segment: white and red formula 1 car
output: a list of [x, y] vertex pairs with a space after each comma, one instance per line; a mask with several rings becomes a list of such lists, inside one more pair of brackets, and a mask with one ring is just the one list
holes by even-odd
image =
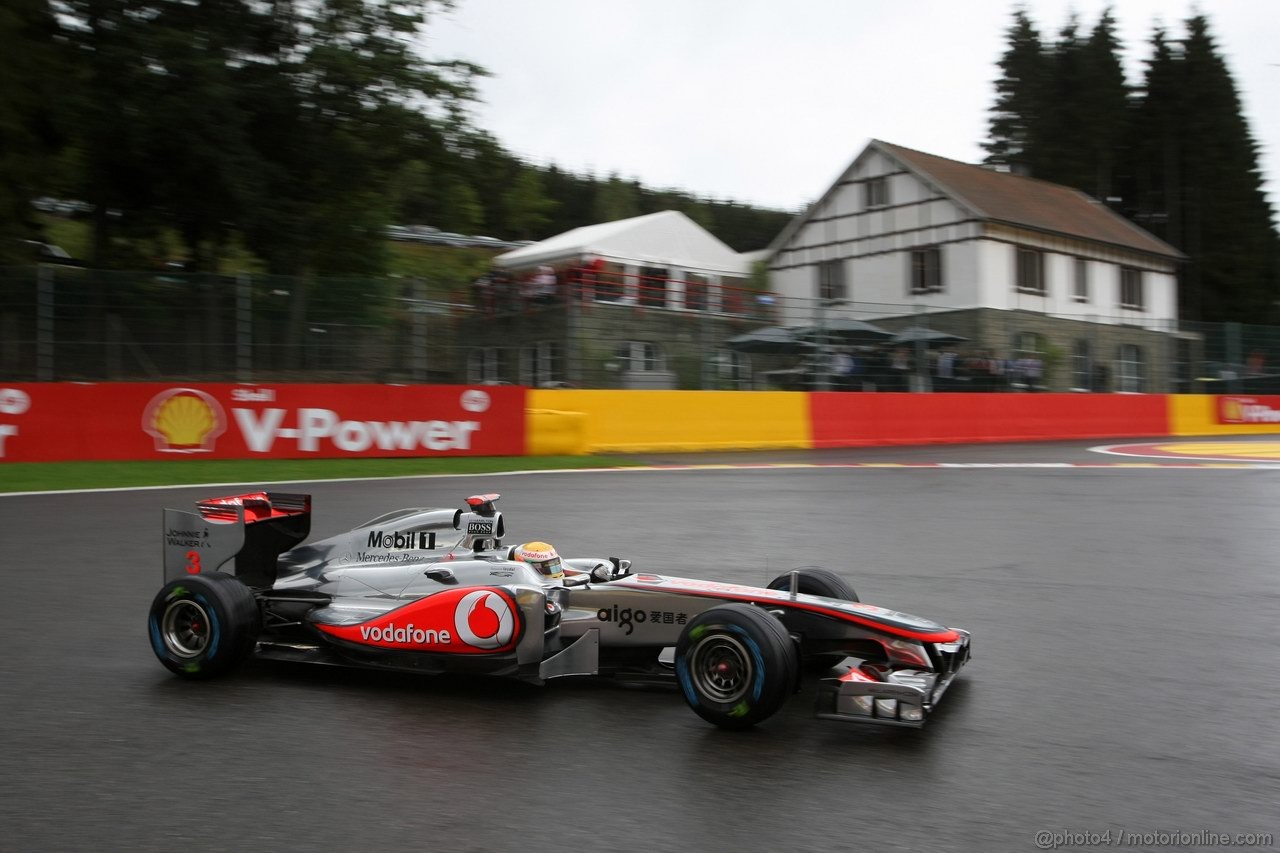
[[589, 675], [676, 683], [692, 709], [711, 724], [745, 729], [771, 716], [801, 685], [802, 666], [813, 661], [831, 666], [817, 687], [817, 716], [825, 719], [908, 727], [921, 727], [970, 655], [968, 632], [861, 602], [842, 578], [826, 569], [802, 568], [780, 575], [765, 588], [631, 572], [631, 561], [617, 558], [568, 558], [554, 577], [513, 558], [495, 494], [468, 497], [466, 509], [404, 509], [384, 514], [348, 532], [303, 546], [310, 529], [310, 496], [258, 492], [197, 502], [196, 511], [164, 511], [164, 585], [150, 606], [149, 631], [153, 651], [164, 665], [180, 676], [202, 678], [225, 673], [249, 656], [431, 673], [466, 672], [512, 677], [539, 684], [561, 676]]

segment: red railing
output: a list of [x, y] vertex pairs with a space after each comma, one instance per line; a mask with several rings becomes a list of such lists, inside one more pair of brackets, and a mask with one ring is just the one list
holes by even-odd
[[570, 267], [557, 270], [516, 273], [497, 271], [475, 280], [471, 285], [470, 304], [486, 314], [508, 313], [516, 309], [527, 310], [540, 305], [562, 304], [575, 301], [586, 307], [601, 304], [632, 306], [639, 310], [648, 309], [710, 313], [748, 317], [768, 321], [772, 312], [768, 295], [749, 287], [709, 281], [705, 276], [690, 274], [684, 279], [587, 267]]

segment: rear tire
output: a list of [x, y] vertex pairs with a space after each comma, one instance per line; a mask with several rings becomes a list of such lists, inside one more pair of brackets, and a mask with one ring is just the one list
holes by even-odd
[[749, 728], [773, 715], [797, 686], [798, 661], [796, 647], [781, 622], [770, 613], [748, 604], [729, 604], [708, 610], [691, 620], [679, 637], [675, 654], [677, 681], [688, 704], [703, 719], [722, 728], [739, 730]]
[[[855, 591], [841, 576], [827, 569], [815, 566], [798, 568], [797, 571], [799, 575], [797, 592], [801, 594], [814, 595], [854, 602], [860, 601]], [[767, 589], [787, 591], [791, 590], [791, 575], [788, 573], [775, 578], [768, 584]]]
[[200, 679], [222, 675], [241, 663], [255, 647], [260, 626], [260, 616], [256, 599], [247, 586], [229, 574], [212, 572], [173, 580], [166, 584], [155, 597], [150, 609], [148, 628], [153, 651], [162, 664], [179, 676]]

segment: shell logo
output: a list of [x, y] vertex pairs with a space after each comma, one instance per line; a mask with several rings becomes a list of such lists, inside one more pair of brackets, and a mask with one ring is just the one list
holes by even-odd
[[489, 394], [484, 391], [476, 389], [472, 389], [463, 392], [460, 398], [460, 406], [466, 411], [472, 413], [482, 413], [488, 410], [491, 404], [491, 399]]
[[1238, 399], [1232, 398], [1222, 400], [1221, 407], [1222, 421], [1228, 423], [1240, 423], [1244, 421], [1244, 411], [1241, 403]]
[[12, 388], [1, 388], [0, 393], [0, 414], [15, 415], [24, 414], [30, 407], [30, 396], [20, 389]]
[[142, 422], [142, 429], [154, 438], [157, 452], [200, 453], [213, 451], [216, 439], [226, 430], [226, 418], [220, 403], [206, 392], [190, 388], [172, 388], [161, 392], [151, 399], [144, 411]]
[[458, 637], [467, 644], [480, 649], [496, 649], [507, 645], [514, 635], [515, 619], [510, 607], [505, 598], [492, 590], [482, 589], [469, 593], [460, 600], [455, 608], [454, 625]]

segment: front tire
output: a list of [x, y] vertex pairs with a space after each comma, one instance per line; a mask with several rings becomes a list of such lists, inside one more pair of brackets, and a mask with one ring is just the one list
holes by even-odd
[[[803, 594], [820, 596], [853, 602], [860, 601], [855, 591], [842, 577], [834, 572], [824, 568], [815, 566], [798, 568], [798, 593]], [[786, 591], [791, 590], [791, 575], [788, 573], [775, 578], [768, 584], [767, 589]]]
[[148, 627], [153, 651], [162, 664], [179, 676], [199, 679], [216, 677], [229, 671], [244, 660], [256, 645], [260, 624], [260, 617], [256, 599], [247, 586], [230, 574], [212, 572], [173, 580], [166, 584], [155, 597], [150, 609]]
[[682, 632], [676, 647], [675, 660], [677, 679], [684, 697], [692, 709], [705, 720], [723, 728], [739, 730], [749, 728], [773, 715], [780, 708], [797, 684], [797, 652], [789, 634], [779, 620], [768, 612], [747, 604], [727, 604], [704, 612], [693, 619]]

